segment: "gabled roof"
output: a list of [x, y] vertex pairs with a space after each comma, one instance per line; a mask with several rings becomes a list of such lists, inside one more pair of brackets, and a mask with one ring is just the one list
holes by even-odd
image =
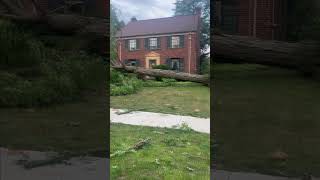
[[145, 35], [162, 34], [173, 33], [188, 32], [197, 31], [199, 22], [199, 19], [197, 13], [196, 15], [190, 15], [178, 16], [162, 18], [154, 19], [131, 21], [117, 33], [117, 37], [123, 37], [138, 36]]

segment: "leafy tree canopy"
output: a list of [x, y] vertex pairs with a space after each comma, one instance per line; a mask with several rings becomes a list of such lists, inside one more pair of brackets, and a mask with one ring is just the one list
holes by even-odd
[[116, 33], [126, 24], [122, 21], [120, 21], [119, 17], [120, 11], [116, 7], [111, 4], [110, 21], [110, 48], [111, 60], [113, 61], [117, 60], [117, 54], [116, 37], [115, 39]]
[[210, 0], [176, 0], [175, 6], [176, 6], [174, 10], [175, 11], [175, 15], [190, 15], [194, 14], [197, 8], [201, 8], [202, 13], [201, 16], [201, 23], [202, 21], [201, 28], [200, 46], [203, 55], [209, 47], [210, 45]]

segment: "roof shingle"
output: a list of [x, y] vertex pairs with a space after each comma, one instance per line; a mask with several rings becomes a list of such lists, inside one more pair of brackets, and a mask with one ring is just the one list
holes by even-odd
[[162, 18], [145, 20], [131, 21], [117, 33], [117, 37], [122, 37], [139, 36], [143, 35], [164, 34], [171, 33], [188, 32], [197, 31], [199, 22], [198, 23], [199, 19], [197, 15], [187, 15], [183, 16], [178, 16]]

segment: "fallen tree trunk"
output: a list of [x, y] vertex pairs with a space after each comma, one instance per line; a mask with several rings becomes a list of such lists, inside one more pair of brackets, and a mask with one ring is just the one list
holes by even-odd
[[210, 83], [209, 81], [209, 77], [207, 76], [194, 74], [184, 73], [179, 72], [179, 73], [172, 71], [168, 70], [152, 69], [138, 68], [131, 66], [113, 66], [114, 69], [120, 70], [124, 70], [128, 72], [134, 73], [142, 75], [146, 75], [156, 77], [171, 78], [184, 81], [188, 81], [200, 83], [208, 85]]
[[107, 34], [109, 26], [107, 19], [102, 18], [90, 17], [83, 16], [76, 14], [64, 14], [52, 12], [47, 13], [43, 11], [37, 1], [31, 0], [0, 0], [0, 17], [14, 21], [18, 22], [31, 23], [38, 23], [47, 24], [51, 28], [56, 31], [68, 33], [92, 34], [97, 36], [101, 36], [105, 37]]
[[240, 36], [235, 36], [219, 34], [214, 36], [213, 45], [214, 57], [214, 61], [220, 61], [238, 63], [252, 63], [259, 64], [280, 66], [285, 67], [296, 68], [304, 64], [315, 65], [319, 64], [319, 60], [314, 57], [318, 57], [318, 47], [316, 42], [306, 42], [292, 43], [280, 41], [262, 40], [248, 37]]

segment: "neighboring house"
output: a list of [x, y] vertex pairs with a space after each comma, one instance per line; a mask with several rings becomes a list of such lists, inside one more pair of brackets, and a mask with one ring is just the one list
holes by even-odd
[[251, 36], [263, 39], [274, 40], [286, 40], [287, 12], [287, 8], [288, 4], [287, 0], [216, 0], [215, 7], [215, 21], [216, 26], [220, 27], [223, 31], [230, 34], [234, 34], [247, 36]]
[[144, 20], [137, 20], [134, 18], [124, 27], [117, 33], [118, 45], [118, 58], [127, 65], [136, 66], [147, 68], [151, 68], [156, 65], [165, 64], [172, 70], [180, 72], [185, 72], [194, 74], [199, 72], [200, 44], [199, 40], [200, 30], [200, 18], [201, 10], [197, 9], [196, 13], [193, 15], [168, 17], [164, 18]]

